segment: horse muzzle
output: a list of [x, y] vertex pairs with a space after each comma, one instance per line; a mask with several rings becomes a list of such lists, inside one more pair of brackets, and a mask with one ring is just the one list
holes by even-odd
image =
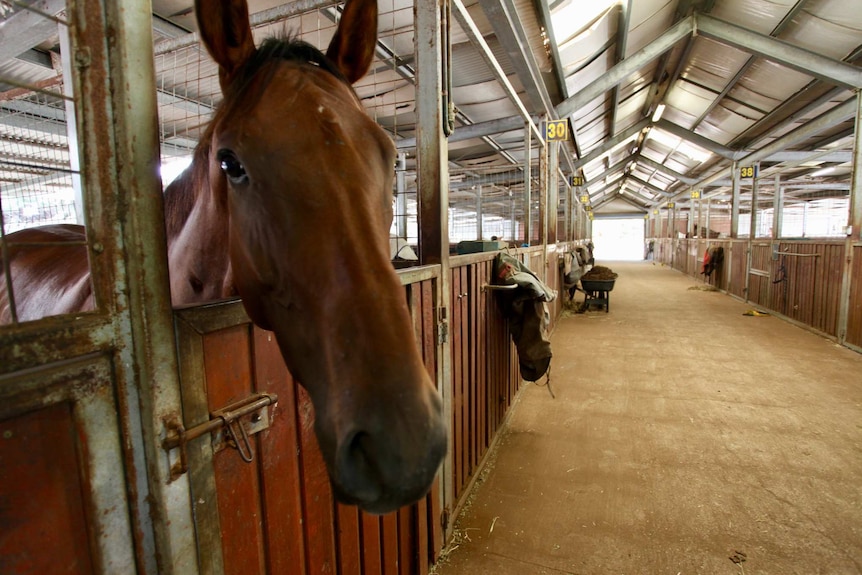
[[426, 412], [407, 411], [378, 424], [375, 417], [357, 419], [364, 425], [349, 430], [337, 441], [330, 476], [336, 498], [342, 503], [353, 504], [370, 513], [384, 514], [418, 501], [428, 493], [447, 450], [447, 433], [442, 414], [442, 403], [435, 390], [428, 393]]

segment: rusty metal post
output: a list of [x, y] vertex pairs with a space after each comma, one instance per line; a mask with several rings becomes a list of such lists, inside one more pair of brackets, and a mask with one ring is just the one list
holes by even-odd
[[[440, 272], [436, 295], [438, 328], [443, 334], [448, 327], [448, 310], [450, 306], [450, 281], [448, 221], [449, 187], [448, 160], [448, 147], [444, 132], [445, 110], [441, 96], [444, 92], [443, 61], [447, 49], [443, 35], [448, 9], [448, 0], [437, 0], [433, 2], [419, 2], [414, 5], [415, 30], [414, 49], [417, 64], [416, 87], [417, 92], [416, 103], [418, 120], [416, 128], [417, 148], [417, 185], [419, 197], [420, 235], [420, 256], [423, 264], [440, 264]], [[437, 384], [442, 396], [445, 421], [451, 421], [453, 410], [453, 385], [451, 369], [451, 346], [445, 338], [438, 338]], [[449, 447], [442, 467], [441, 500], [445, 518], [454, 506], [454, 472], [452, 432], [448, 436]], [[444, 526], [444, 535], [447, 540], [454, 526], [447, 522]]]
[[169, 483], [170, 463], [159, 446], [165, 418], [176, 414], [181, 406], [167, 266], [161, 187], [158, 174], [159, 147], [152, 35], [152, 7], [149, 0], [74, 0], [69, 7], [73, 27], [70, 31], [74, 62], [80, 76], [76, 85], [82, 157], [86, 159], [81, 175], [88, 190], [87, 216], [94, 284], [103, 310], [110, 316], [114, 332], [113, 362], [126, 446], [126, 478], [131, 499], [138, 573], [180, 574], [197, 573], [197, 558], [188, 481], [182, 480]]

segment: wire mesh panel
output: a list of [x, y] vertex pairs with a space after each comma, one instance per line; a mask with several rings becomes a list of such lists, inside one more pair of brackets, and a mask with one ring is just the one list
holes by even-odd
[[52, 223], [77, 223], [72, 175], [77, 172], [71, 169], [66, 123], [65, 100], [60, 97], [21, 88], [0, 103], [0, 185], [2, 185], [3, 229], [8, 234], [23, 228]]
[[[93, 307], [92, 290], [89, 282], [85, 235], [82, 227], [75, 226], [84, 222], [75, 115], [68, 44], [68, 24], [61, 6], [54, 6], [52, 13], [43, 12], [43, 3], [31, 2], [0, 3], [0, 24], [5, 32], [0, 54], [0, 246], [2, 250], [2, 284], [0, 288], [0, 324], [27, 321], [68, 311], [80, 311]], [[39, 304], [29, 283], [34, 263], [48, 260], [62, 261], [68, 269], [69, 281], [52, 286], [51, 296]], [[74, 282], [81, 282], [74, 297], [70, 296]]]
[[[487, 168], [472, 168], [450, 169], [449, 239], [454, 243], [465, 240], [489, 240], [493, 238], [520, 243], [524, 242], [525, 192], [524, 170], [514, 166], [495, 166]], [[534, 235], [538, 233], [538, 213], [539, 203], [536, 199], [531, 202]], [[531, 189], [538, 190], [538, 178], [532, 177]]]

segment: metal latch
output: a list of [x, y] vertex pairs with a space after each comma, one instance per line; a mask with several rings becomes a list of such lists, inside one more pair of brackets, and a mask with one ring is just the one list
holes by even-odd
[[278, 399], [276, 394], [259, 393], [231, 404], [210, 413], [210, 420], [186, 430], [180, 420], [174, 419], [166, 422], [167, 435], [163, 441], [162, 445], [166, 452], [179, 447], [179, 460], [172, 466], [170, 479], [174, 480], [188, 471], [188, 461], [187, 446], [190, 441], [205, 435], [212, 433], [213, 453], [228, 447], [236, 448], [244, 462], [250, 463], [255, 458], [249, 437], [269, 427], [272, 419], [269, 407], [275, 405]]
[[438, 346], [448, 342], [449, 330], [447, 308], [441, 306], [438, 310], [438, 321], [437, 340]]

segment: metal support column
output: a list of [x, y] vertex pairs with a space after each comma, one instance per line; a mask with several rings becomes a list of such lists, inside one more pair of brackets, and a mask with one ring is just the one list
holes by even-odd
[[745, 283], [744, 292], [745, 302], [749, 301], [750, 289], [750, 282], [752, 265], [753, 247], [756, 234], [757, 224], [758, 177], [759, 167], [759, 163], [755, 163], [754, 168], [754, 175], [752, 179], [751, 206], [750, 211], [749, 234], [747, 245], [746, 256]]
[[523, 245], [531, 245], [532, 225], [531, 170], [531, 156], [532, 138], [530, 125], [525, 123], [524, 133], [525, 143], [524, 176], [524, 219], [523, 228], [524, 232]]
[[740, 188], [741, 186], [739, 168], [737, 162], [732, 162], [732, 189], [731, 212], [731, 222], [730, 237], [737, 240], [738, 236], [740, 198]]
[[[77, 123], [75, 105], [73, 100], [66, 100], [65, 105], [67, 140], [68, 144], [70, 176], [74, 195], [74, 202], [76, 217], [76, 223], [83, 225], [87, 224], [84, 213], [84, 196], [80, 172], [80, 156], [78, 145]], [[74, 97], [73, 88], [75, 83], [72, 73], [72, 62], [70, 57], [61, 58], [63, 79], [63, 92], [66, 96]], [[57, 25], [61, 54], [72, 55], [70, 43], [68, 25]]]
[[476, 230], [477, 240], [482, 240], [484, 235], [483, 224], [482, 194], [482, 185], [477, 186], [476, 201]]
[[548, 171], [549, 161], [549, 145], [545, 144], [539, 150], [539, 168], [538, 172], [539, 184], [539, 206], [538, 213], [539, 217], [538, 226], [538, 241], [540, 245], [546, 245], [548, 236], [548, 187], [549, 175]]
[[780, 174], [776, 174], [774, 180], [773, 213], [773, 217], [771, 238], [775, 241], [780, 237], [781, 231], [783, 224], [783, 191], [780, 185]]
[[845, 242], [844, 264], [843, 269], [838, 320], [838, 341], [843, 345], [846, 341], [852, 280], [852, 274], [856, 244], [862, 240], [862, 93], [857, 89], [856, 98], [855, 133], [853, 155], [853, 159], [847, 232]]
[[[440, 264], [440, 271], [436, 295], [436, 311], [439, 330], [447, 329], [447, 311], [450, 307], [450, 284], [448, 222], [449, 177], [448, 170], [448, 145], [443, 133], [444, 111], [441, 96], [445, 89], [443, 75], [443, 59], [447, 49], [443, 44], [442, 33], [447, 5], [445, 0], [431, 2], [418, 2], [414, 7], [415, 29], [414, 42], [417, 70], [416, 80], [417, 138], [417, 183], [419, 199], [420, 233], [420, 257], [423, 264]], [[451, 420], [453, 407], [452, 403], [451, 348], [447, 340], [438, 344], [437, 383], [443, 400], [444, 418]], [[452, 434], [448, 434], [449, 449], [441, 471], [441, 506], [451, 512], [454, 502]], [[447, 540], [453, 525], [446, 524], [444, 536]]]
[[558, 211], [559, 201], [558, 174], [559, 172], [558, 167], [559, 163], [558, 158], [559, 142], [549, 142], [547, 145], [548, 152], [547, 199], [547, 213], [548, 231], [544, 245], [556, 243], [558, 232]]
[[397, 237], [406, 239], [408, 234], [407, 229], [407, 224], [408, 216], [407, 211], [406, 178], [406, 153], [400, 152], [397, 157], [396, 172], [396, 194], [395, 198], [396, 206], [395, 212], [396, 228], [396, 233]]
[[116, 329], [112, 364], [117, 375], [119, 404], [127, 406], [128, 458], [127, 479], [136, 496], [132, 513], [137, 532], [136, 551], [139, 572], [172, 575], [198, 572], [197, 554], [187, 477], [170, 482], [170, 462], [160, 445], [166, 421], [182, 411], [168, 273], [162, 194], [158, 175], [159, 143], [152, 29], [152, 6], [148, 0], [77, 0], [68, 7], [78, 25], [70, 28], [70, 38], [81, 81], [76, 86], [76, 100], [81, 102], [79, 130], [82, 157], [88, 158], [82, 167], [82, 178], [91, 193], [86, 207], [95, 285], [107, 287], [100, 303], [111, 316]]

